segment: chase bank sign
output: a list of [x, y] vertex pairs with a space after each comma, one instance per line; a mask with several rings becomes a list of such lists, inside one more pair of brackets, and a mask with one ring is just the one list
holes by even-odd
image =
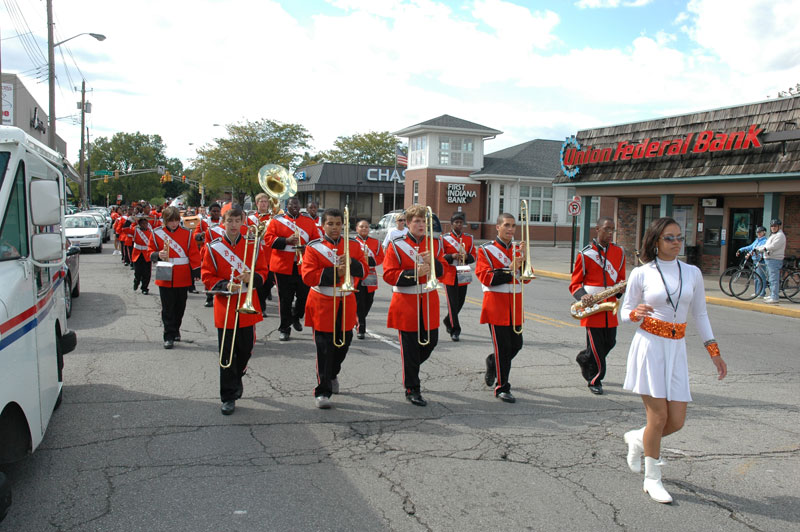
[[387, 169], [375, 168], [371, 168], [366, 171], [366, 180], [374, 182], [396, 182], [400, 184], [403, 184], [405, 180], [405, 170], [400, 170], [391, 168]]

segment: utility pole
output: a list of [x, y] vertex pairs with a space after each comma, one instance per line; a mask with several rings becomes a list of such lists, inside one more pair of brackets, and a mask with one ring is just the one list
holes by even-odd
[[91, 166], [88, 162], [88, 155], [90, 146], [89, 135], [89, 130], [87, 126], [86, 131], [86, 144], [87, 160], [85, 177], [86, 183], [86, 204], [87, 208], [91, 205], [90, 186], [91, 179], [90, 178], [90, 170]]
[[56, 150], [56, 127], [55, 104], [55, 76], [54, 53], [54, 40], [52, 0], [46, 0], [48, 36], [48, 59], [49, 101], [49, 106], [48, 117], [49, 121], [48, 134], [48, 146], [52, 149]]
[[86, 185], [81, 187], [81, 203], [84, 203], [88, 196], [89, 180], [88, 172], [86, 174], [84, 165], [85, 161], [85, 141], [84, 137], [85, 127], [85, 111], [86, 107], [85, 94], [85, 80], [82, 80], [81, 91], [81, 100], [80, 104], [81, 114], [81, 140], [79, 164], [79, 174], [82, 176], [86, 175]]

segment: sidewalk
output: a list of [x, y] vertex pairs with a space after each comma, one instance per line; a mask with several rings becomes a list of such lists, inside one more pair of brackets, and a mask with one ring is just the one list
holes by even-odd
[[[800, 304], [793, 303], [783, 298], [779, 305], [768, 305], [757, 300], [749, 301], [742, 301], [724, 294], [720, 289], [718, 281], [719, 275], [704, 275], [704, 281], [707, 303], [777, 315], [800, 318]], [[568, 244], [559, 243], [558, 247], [553, 247], [551, 242], [534, 242], [531, 251], [534, 269], [537, 276], [547, 277], [570, 280], [570, 254], [571, 250]]]

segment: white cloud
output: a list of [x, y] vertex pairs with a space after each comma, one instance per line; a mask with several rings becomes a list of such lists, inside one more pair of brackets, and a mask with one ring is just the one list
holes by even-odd
[[641, 7], [649, 4], [654, 0], [579, 0], [574, 4], [581, 9], [590, 8], [614, 8], [622, 6], [623, 7]]

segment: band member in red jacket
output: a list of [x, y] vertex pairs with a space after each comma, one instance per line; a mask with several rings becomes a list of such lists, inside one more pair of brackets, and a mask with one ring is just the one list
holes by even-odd
[[[626, 274], [625, 254], [622, 248], [612, 243], [615, 226], [613, 219], [601, 216], [596, 225], [596, 238], [577, 255], [569, 289], [574, 298], [588, 304], [592, 295], [625, 280]], [[616, 343], [616, 332], [618, 324], [617, 316], [609, 311], [603, 311], [581, 319], [581, 325], [586, 328], [586, 348], [578, 353], [576, 360], [592, 394], [600, 395], [603, 393], [602, 382], [606, 372], [606, 357]], [[619, 294], [605, 300], [614, 302], [623, 295]]]
[[472, 235], [462, 232], [466, 217], [463, 212], [455, 212], [451, 217], [451, 232], [442, 235], [444, 250], [444, 257], [447, 262], [442, 282], [446, 289], [448, 313], [443, 322], [447, 332], [451, 337], [452, 341], [459, 341], [461, 328], [458, 316], [465, 302], [468, 287], [472, 279], [472, 273], [468, 265], [475, 262], [476, 254]]
[[360, 245], [343, 234], [343, 213], [337, 209], [328, 209], [322, 214], [324, 237], [309, 243], [305, 249], [301, 271], [303, 282], [311, 288], [306, 305], [305, 324], [312, 327], [317, 353], [316, 367], [318, 384], [314, 391], [316, 406], [323, 409], [331, 408], [330, 395], [339, 391], [338, 375], [352, 339], [352, 330], [356, 324], [356, 298], [353, 292], [343, 294], [336, 289], [344, 282], [346, 273], [345, 246], [349, 246], [350, 263], [349, 268], [354, 286], [364, 275], [368, 267]]
[[[218, 203], [214, 203], [209, 208], [209, 215], [208, 219], [202, 218], [194, 230], [193, 237], [197, 243], [200, 250], [201, 261], [204, 256], [206, 248], [205, 244], [222, 237], [225, 233], [221, 217], [221, 208]], [[213, 294], [207, 294], [206, 297], [205, 307], [213, 307]]]
[[439, 311], [439, 297], [436, 289], [429, 290], [425, 287], [433, 265], [436, 276], [440, 277], [445, 269], [441, 242], [436, 238], [432, 255], [429, 246], [429, 238], [425, 238], [426, 228], [426, 207], [412, 204], [405, 212], [409, 232], [391, 241], [385, 252], [383, 279], [394, 288], [387, 318], [387, 326], [398, 330], [403, 364], [403, 380], [406, 398], [415, 405], [424, 407], [427, 403], [421, 395], [419, 375], [420, 365], [429, 358], [438, 341]]
[[279, 333], [279, 341], [289, 341], [292, 326], [297, 332], [302, 331], [301, 320], [304, 316], [309, 287], [302, 282], [298, 263], [302, 256], [306, 244], [321, 237], [321, 233], [311, 216], [300, 212], [300, 202], [295, 196], [288, 200], [285, 214], [280, 214], [272, 218], [266, 233], [265, 244], [272, 248], [269, 269], [275, 276], [278, 289], [280, 318]]
[[365, 320], [373, 304], [374, 298], [374, 294], [378, 287], [378, 279], [376, 270], [376, 266], [382, 264], [384, 259], [384, 253], [380, 241], [369, 236], [369, 222], [365, 218], [357, 222], [356, 229], [357, 234], [355, 240], [362, 248], [367, 258], [369, 269], [368, 273], [364, 278], [359, 281], [358, 290], [356, 293], [358, 324], [358, 330], [357, 335], [360, 340], [365, 338], [366, 325]]
[[189, 285], [193, 284], [193, 279], [200, 277], [200, 256], [190, 231], [180, 226], [180, 211], [175, 207], [168, 207], [163, 210], [162, 219], [164, 226], [154, 230], [150, 246], [151, 260], [172, 263], [170, 279], [158, 280], [158, 271], [155, 283], [159, 288], [162, 307], [161, 315], [164, 328], [164, 349], [172, 349], [175, 341], [180, 341], [180, 329], [185, 309]]
[[[237, 311], [245, 300], [251, 275], [250, 270], [256, 246], [254, 241], [242, 235], [241, 231], [245, 218], [244, 213], [237, 205], [226, 211], [224, 220], [225, 226], [225, 235], [207, 244], [202, 266], [202, 281], [208, 290], [238, 292], [230, 296], [218, 294], [214, 298], [214, 320], [218, 333], [218, 345], [223, 365], [230, 363], [229, 367], [220, 367], [220, 397], [222, 402], [221, 411], [223, 415], [231, 415], [235, 409], [235, 401], [242, 397], [243, 389], [242, 379], [251, 356], [255, 340], [255, 323], [262, 321], [261, 308], [257, 298], [252, 298], [255, 313], [241, 313]], [[264, 254], [257, 254], [253, 276], [253, 288], [257, 289], [267, 276], [267, 266]]]
[[513, 241], [516, 225], [514, 216], [504, 212], [497, 219], [497, 236], [495, 240], [480, 247], [477, 260], [476, 275], [481, 283], [484, 294], [481, 312], [480, 322], [489, 324], [493, 342], [494, 351], [487, 357], [485, 379], [487, 386], [496, 385], [494, 389], [495, 396], [504, 402], [511, 403], [515, 402], [509, 381], [511, 362], [523, 345], [522, 327], [524, 322], [524, 311], [522, 304], [523, 281], [519, 278], [525, 258], [525, 241], [515, 246]]
[[133, 239], [132, 254], [131, 259], [134, 265], [134, 275], [133, 290], [136, 291], [141, 283], [141, 290], [144, 295], [149, 294], [149, 287], [151, 276], [151, 257], [150, 244], [153, 238], [152, 228], [146, 215], [141, 214], [136, 216], [136, 222], [135, 226], [129, 219], [123, 226], [122, 231]]
[[[264, 193], [258, 193], [255, 198], [256, 212], [249, 214], [246, 220], [246, 227], [261, 224], [269, 225], [272, 215], [270, 207], [270, 197]], [[258, 294], [263, 316], [266, 317], [265, 306], [266, 300], [272, 300], [271, 289], [274, 284], [274, 280], [272, 276], [268, 274], [266, 279], [259, 289]], [[263, 238], [261, 242], [260, 253], [264, 254], [267, 263], [268, 265], [271, 258], [271, 247], [267, 246]]]

